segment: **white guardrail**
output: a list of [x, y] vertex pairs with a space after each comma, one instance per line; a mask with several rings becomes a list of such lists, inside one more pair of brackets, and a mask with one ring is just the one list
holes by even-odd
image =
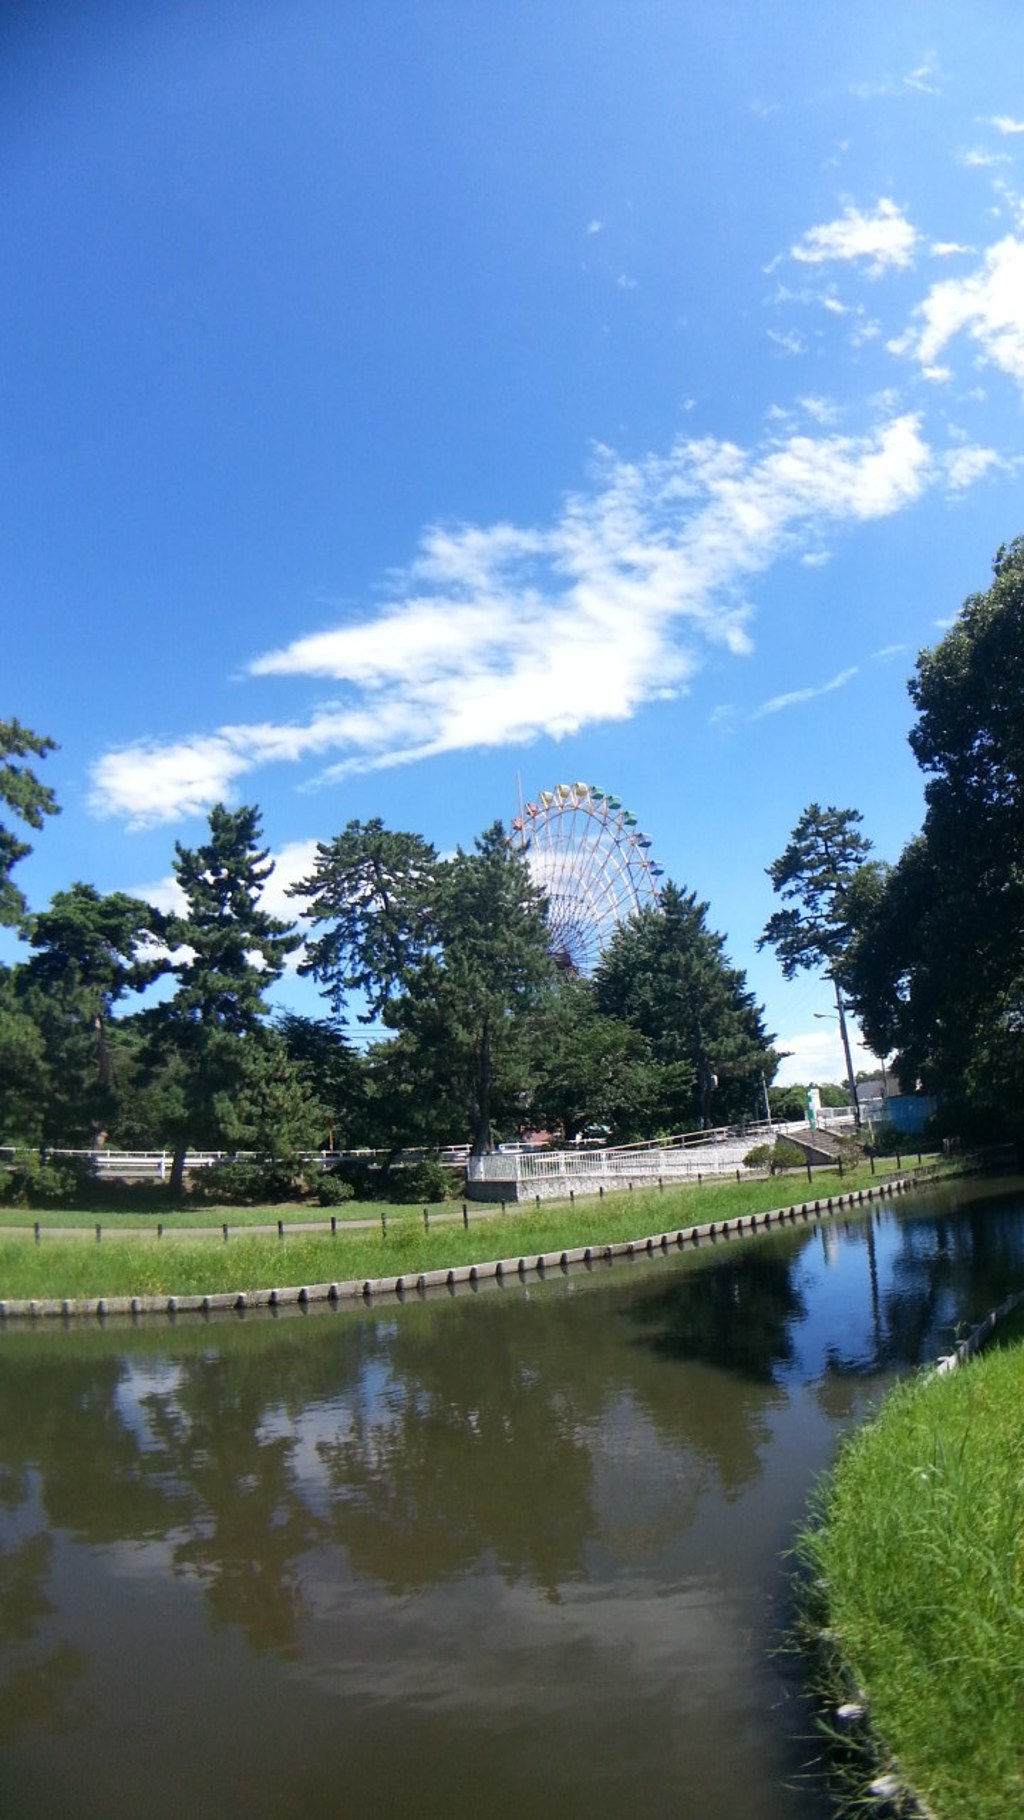
[[[573, 1146], [558, 1150], [520, 1145], [481, 1156], [471, 1156], [467, 1145], [450, 1145], [435, 1151], [409, 1149], [398, 1154], [368, 1149], [343, 1152], [312, 1151], [305, 1160], [327, 1167], [342, 1161], [393, 1161], [412, 1164], [431, 1154], [448, 1167], [466, 1166], [468, 1182], [533, 1184], [550, 1195], [558, 1183], [571, 1179], [583, 1189], [585, 1184], [615, 1186], [659, 1180], [695, 1178], [699, 1175], [733, 1172], [753, 1146], [793, 1132], [808, 1132], [805, 1122], [772, 1124], [754, 1122], [744, 1127], [726, 1127], [679, 1134], [663, 1139], [612, 1148]], [[126, 1180], [168, 1180], [174, 1155], [171, 1150], [134, 1152], [98, 1147], [94, 1149], [50, 1149], [49, 1156], [78, 1157], [91, 1163], [98, 1176]], [[184, 1170], [193, 1174], [223, 1160], [246, 1161], [246, 1152], [187, 1151]], [[818, 1126], [828, 1132], [853, 1126], [853, 1113], [844, 1109], [819, 1113]], [[0, 1146], [0, 1163], [12, 1160], [17, 1146]]]

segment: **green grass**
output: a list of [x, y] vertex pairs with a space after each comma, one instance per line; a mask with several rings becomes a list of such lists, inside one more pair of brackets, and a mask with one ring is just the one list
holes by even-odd
[[820, 1522], [803, 1537], [801, 1550], [849, 1687], [866, 1691], [874, 1734], [939, 1820], [1001, 1820], [1024, 1813], [1024, 1429], [1024, 1347], [989, 1352], [948, 1378], [923, 1378], [896, 1387], [873, 1420], [847, 1441], [821, 1499]]
[[[346, 1230], [341, 1219], [380, 1217], [380, 1208], [349, 1202], [339, 1215], [337, 1235], [300, 1233], [293, 1228], [316, 1218], [329, 1224], [329, 1212], [318, 1208], [203, 1210], [209, 1233], [197, 1238], [180, 1229], [198, 1223], [188, 1209], [165, 1222], [165, 1238], [158, 1240], [156, 1216], [140, 1231], [138, 1214], [115, 1216], [94, 1210], [76, 1217], [85, 1230], [80, 1238], [46, 1234], [73, 1221], [65, 1211], [21, 1215], [29, 1230], [0, 1232], [0, 1295], [7, 1299], [132, 1294], [198, 1294], [406, 1274], [511, 1256], [602, 1244], [760, 1213], [810, 1197], [823, 1200], [871, 1183], [870, 1169], [816, 1172], [812, 1191], [804, 1179], [723, 1181], [581, 1199], [574, 1208], [565, 1203], [520, 1207], [503, 1215], [471, 1202], [469, 1230], [463, 1228], [460, 1208], [448, 1204], [430, 1209], [430, 1230], [425, 1232], [421, 1209], [387, 1208], [387, 1230]], [[245, 1231], [254, 1224], [275, 1224], [279, 1216], [286, 1220], [285, 1238]], [[41, 1243], [33, 1242], [32, 1218], [40, 1218]], [[92, 1236], [97, 1222], [104, 1228], [101, 1244]], [[222, 1241], [222, 1220], [228, 1222], [229, 1240]]]

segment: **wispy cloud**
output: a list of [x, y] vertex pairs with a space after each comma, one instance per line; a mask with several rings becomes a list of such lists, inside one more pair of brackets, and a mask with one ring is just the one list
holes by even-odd
[[1024, 122], [1004, 115], [989, 117], [986, 123], [999, 133], [1005, 136], [1015, 135], [1024, 133]]
[[1024, 242], [1011, 234], [987, 250], [980, 266], [965, 278], [944, 280], [933, 286], [913, 314], [912, 327], [888, 344], [892, 353], [912, 355], [931, 376], [946, 377], [947, 369], [935, 366], [937, 357], [962, 330], [969, 336], [985, 359], [1024, 385]]
[[974, 147], [967, 149], [960, 154], [959, 162], [968, 169], [986, 169], [1004, 165], [1010, 162], [1008, 155], [1002, 152], [994, 152], [987, 149]]
[[790, 248], [790, 256], [800, 264], [818, 265], [834, 261], [865, 261], [870, 276], [878, 277], [891, 268], [903, 268], [911, 265], [918, 242], [918, 233], [894, 201], [883, 197], [871, 213], [865, 213], [848, 203], [840, 218], [811, 228], [801, 241]]
[[938, 59], [934, 53], [929, 53], [907, 73], [899, 79], [889, 76], [871, 81], [862, 81], [851, 84], [849, 91], [855, 98], [866, 101], [906, 97], [907, 91], [933, 96], [941, 95], [943, 87], [943, 75]]
[[709, 649], [749, 652], [747, 583], [780, 559], [819, 550], [824, 526], [875, 519], [906, 508], [942, 475], [942, 465], [923, 438], [917, 418], [903, 414], [864, 437], [791, 434], [750, 451], [712, 438], [679, 441], [668, 454], [629, 463], [601, 450], [590, 491], [569, 497], [549, 528], [465, 525], [428, 530], [409, 572], [392, 578], [392, 599], [361, 621], [328, 627], [265, 653], [248, 666], [255, 677], [300, 677], [332, 685], [337, 694], [304, 723], [231, 725], [168, 744], [144, 742], [102, 756], [93, 771], [92, 808], [140, 826], [199, 811], [235, 793], [242, 777], [270, 761], [333, 760], [324, 777], [418, 760], [444, 752], [523, 743], [544, 734], [562, 737], [593, 723], [628, 720], [647, 702], [683, 692]]
[[939, 95], [942, 91], [942, 73], [937, 57], [932, 53], [928, 53], [920, 63], [903, 78], [903, 86], [929, 95]]
[[749, 717], [753, 721], [805, 703], [843, 688], [858, 674], [859, 666], [851, 666], [841, 671], [824, 684], [804, 688], [777, 695], [759, 706]]

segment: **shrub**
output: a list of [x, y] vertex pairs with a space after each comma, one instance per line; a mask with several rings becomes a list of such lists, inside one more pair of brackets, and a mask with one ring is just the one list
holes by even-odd
[[216, 1162], [192, 1176], [191, 1191], [194, 1197], [208, 1203], [222, 1205], [250, 1205], [294, 1199], [299, 1185], [295, 1168], [286, 1162], [271, 1159], [246, 1161], [226, 1160]]
[[89, 1199], [96, 1182], [95, 1168], [90, 1158], [61, 1156], [41, 1157], [35, 1152], [15, 1152], [12, 1162], [0, 1178], [0, 1200], [9, 1205], [36, 1207], [67, 1207], [80, 1206]]
[[349, 1157], [333, 1165], [328, 1173], [331, 1179], [348, 1183], [355, 1199], [378, 1199], [384, 1196], [384, 1175], [370, 1158]]
[[450, 1174], [434, 1159], [425, 1159], [418, 1163], [395, 1169], [388, 1179], [388, 1193], [390, 1199], [400, 1204], [421, 1204], [441, 1202], [448, 1198], [450, 1190]]
[[779, 1136], [772, 1145], [765, 1143], [753, 1147], [743, 1159], [745, 1166], [752, 1168], [768, 1168], [772, 1174], [791, 1168], [800, 1167], [806, 1160], [803, 1151], [789, 1139]]
[[316, 1196], [321, 1206], [328, 1207], [340, 1205], [355, 1198], [355, 1191], [352, 1183], [336, 1170], [332, 1170], [321, 1175], [315, 1189]]
[[744, 1166], [752, 1169], [769, 1167], [773, 1155], [772, 1146], [767, 1143], [762, 1143], [753, 1147], [743, 1158]]

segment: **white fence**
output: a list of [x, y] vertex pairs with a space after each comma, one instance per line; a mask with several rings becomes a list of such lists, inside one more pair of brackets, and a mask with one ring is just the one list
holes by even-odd
[[[467, 1196], [482, 1200], [566, 1199], [571, 1194], [598, 1194], [737, 1172], [753, 1146], [770, 1143], [788, 1131], [807, 1133], [806, 1123], [770, 1125], [764, 1121], [741, 1128], [731, 1127], [682, 1134], [659, 1142], [608, 1149], [519, 1150], [469, 1158], [467, 1165]], [[828, 1131], [853, 1125], [853, 1114], [843, 1110], [819, 1121]]]

